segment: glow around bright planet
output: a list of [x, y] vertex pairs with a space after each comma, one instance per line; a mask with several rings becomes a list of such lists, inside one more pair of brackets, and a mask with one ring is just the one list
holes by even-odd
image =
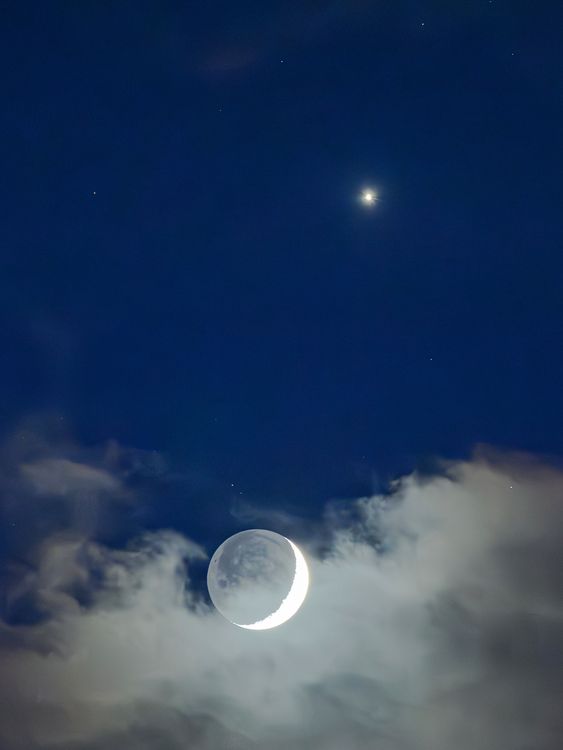
[[376, 202], [378, 198], [377, 193], [373, 189], [367, 188], [361, 192], [360, 199], [363, 204], [367, 206], [373, 206]]
[[253, 630], [264, 630], [274, 628], [286, 622], [299, 610], [307, 594], [309, 583], [308, 566], [302, 553], [292, 541], [281, 535], [267, 530], [253, 529], [235, 534], [229, 538], [215, 551], [208, 568], [207, 583], [210, 597], [217, 610], [230, 622], [240, 627]]

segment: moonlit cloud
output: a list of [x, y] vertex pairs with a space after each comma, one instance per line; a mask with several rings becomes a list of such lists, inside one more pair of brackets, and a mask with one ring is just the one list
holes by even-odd
[[[330, 750], [342, 749], [459, 750], [521, 748], [556, 750], [561, 736], [560, 697], [563, 690], [563, 571], [560, 540], [563, 530], [563, 472], [525, 457], [479, 451], [471, 461], [444, 464], [440, 476], [409, 476], [396, 483], [389, 495], [357, 499], [350, 515], [327, 506], [323, 555], [306, 535], [296, 540], [307, 555], [311, 574], [310, 594], [299, 613], [283, 627], [259, 634], [231, 626], [200, 597], [190, 580], [190, 566], [211, 552], [170, 530], [144, 536], [126, 549], [111, 549], [70, 530], [51, 534], [36, 546], [33, 566], [11, 582], [9, 597], [35, 603], [43, 615], [35, 624], [4, 623], [1, 629], [0, 746], [9, 750], [195, 749]], [[99, 484], [99, 475], [58, 463], [55, 474], [64, 487], [77, 473]]]
[[72, 496], [84, 491], [89, 493], [108, 492], [116, 493], [121, 484], [119, 480], [105, 470], [93, 467], [67, 459], [55, 458], [37, 460], [36, 462], [21, 465], [21, 474], [27, 478], [38, 495]]

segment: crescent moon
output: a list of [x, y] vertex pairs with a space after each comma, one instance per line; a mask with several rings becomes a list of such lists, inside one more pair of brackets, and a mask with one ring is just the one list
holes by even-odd
[[286, 622], [295, 615], [302, 605], [307, 595], [309, 584], [309, 573], [307, 564], [305, 558], [300, 550], [291, 540], [287, 539], [295, 555], [295, 570], [292, 585], [289, 592], [282, 602], [278, 609], [263, 619], [259, 621], [249, 624], [233, 623], [239, 627], [252, 630], [265, 630], [274, 628]]

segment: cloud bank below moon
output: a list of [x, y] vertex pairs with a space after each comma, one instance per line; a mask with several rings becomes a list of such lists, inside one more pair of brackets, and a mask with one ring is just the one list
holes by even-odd
[[[145, 750], [225, 750], [229, 749], [364, 750], [450, 750], [525, 748], [555, 750], [563, 731], [560, 708], [563, 691], [563, 572], [561, 544], [563, 529], [563, 472], [528, 457], [481, 451], [469, 461], [443, 464], [443, 471], [435, 477], [406, 476], [385, 495], [361, 498], [347, 505], [327, 506], [320, 545], [318, 534], [296, 540], [307, 554], [311, 575], [310, 593], [300, 612], [282, 628], [259, 634], [232, 627], [202, 599], [190, 581], [190, 565], [207, 557], [205, 549], [169, 530], [145, 536], [126, 549], [110, 549], [80, 534], [52, 533], [35, 545], [32, 562], [6, 588], [4, 611], [23, 599], [34, 602], [43, 615], [36, 623], [0, 624], [0, 745], [7, 750]], [[43, 458], [16, 471], [37, 495], [60, 484], [68, 495], [91, 481], [96, 492], [123, 494], [123, 481], [112, 468], [58, 461], [53, 467]]]

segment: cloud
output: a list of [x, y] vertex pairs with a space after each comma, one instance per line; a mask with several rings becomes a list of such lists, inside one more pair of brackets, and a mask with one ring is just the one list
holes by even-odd
[[229, 626], [208, 604], [190, 581], [190, 568], [207, 555], [196, 543], [168, 530], [144, 536], [127, 549], [113, 549], [69, 532], [48, 537], [37, 547], [34, 567], [17, 583], [19, 595], [40, 603], [44, 616], [36, 625], [4, 625], [0, 632], [0, 746], [9, 750], [129, 750], [230, 749], [369, 750], [457, 750], [554, 749], [559, 747], [563, 726], [560, 710], [563, 687], [563, 558], [560, 541], [563, 533], [563, 472], [523, 456], [479, 451], [471, 461], [443, 464], [439, 476], [408, 476], [395, 483], [388, 494], [358, 499], [351, 504], [327, 507], [322, 553], [315, 537], [297, 539], [310, 559], [311, 593], [297, 616], [279, 629], [258, 633]]
[[155, 451], [145, 451], [122, 446], [114, 441], [92, 448], [81, 447], [69, 436], [66, 424], [59, 418], [40, 415], [22, 423], [9, 439], [0, 444], [0, 564], [5, 556], [28, 562], [38, 548], [50, 535], [66, 531], [91, 538], [109, 538], [122, 532], [124, 523], [142, 515], [147, 494], [163, 484], [167, 471], [163, 457]]
[[264, 4], [258, 12], [254, 7], [247, 13], [239, 13], [235, 19], [229, 15], [222, 16], [215, 14], [214, 21], [215, 34], [212, 48], [203, 50], [198, 68], [205, 77], [226, 76], [247, 70], [269, 58], [278, 61], [280, 56], [285, 57], [288, 49], [294, 57], [296, 51], [316, 40], [325, 38], [336, 31], [351, 28], [369, 18], [380, 17], [380, 11], [366, 0], [317, 0], [313, 3], [300, 1], [295, 3]]
[[22, 464], [21, 473], [27, 478], [38, 495], [57, 495], [63, 497], [74, 496], [81, 493], [91, 493], [116, 492], [120, 487], [119, 480], [106, 471], [66, 459], [54, 458], [40, 460], [30, 464]]

